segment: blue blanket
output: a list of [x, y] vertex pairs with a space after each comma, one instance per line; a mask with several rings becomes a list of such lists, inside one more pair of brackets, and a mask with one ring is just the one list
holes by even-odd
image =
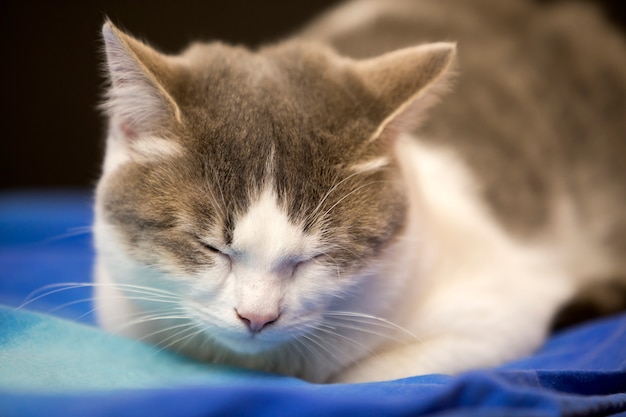
[[[43, 287], [62, 282], [84, 283], [89, 281], [93, 258], [89, 228], [91, 222], [90, 195], [83, 192], [55, 192], [21, 193], [0, 194], [0, 304], [6, 305], [0, 309], [0, 416], [208, 416], [253, 415], [266, 416], [328, 416], [333, 415], [366, 416], [600, 416], [626, 413], [626, 315], [590, 323], [554, 336], [534, 355], [497, 368], [471, 372], [456, 376], [428, 375], [387, 382], [345, 385], [317, 385], [286, 377], [197, 363], [151, 346], [103, 333], [94, 327], [89, 287], [79, 285], [60, 291], [55, 287]], [[17, 309], [29, 295], [32, 302]]]

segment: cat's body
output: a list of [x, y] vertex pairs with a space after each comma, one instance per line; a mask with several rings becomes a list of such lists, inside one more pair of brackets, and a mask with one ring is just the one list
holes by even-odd
[[[111, 121], [103, 176], [98, 187], [95, 224], [98, 265], [97, 307], [103, 327], [180, 351], [199, 359], [294, 375], [313, 381], [358, 381], [387, 379], [433, 372], [449, 373], [498, 364], [529, 352], [541, 343], [557, 310], [583, 289], [625, 275], [626, 131], [626, 53], [623, 41], [588, 10], [569, 6], [541, 12], [525, 1], [359, 1], [345, 6], [318, 21], [300, 35], [308, 41], [290, 41], [253, 52], [218, 44], [196, 45], [177, 57], [164, 57], [106, 24], [104, 34], [112, 85], [106, 107]], [[440, 43], [390, 52], [398, 48], [435, 40], [460, 41], [459, 80], [449, 82], [455, 59], [454, 44]], [[367, 60], [344, 58], [312, 40], [331, 44], [342, 53]], [[452, 89], [425, 115], [442, 91]], [[591, 38], [575, 33], [582, 28], [595, 33]]]

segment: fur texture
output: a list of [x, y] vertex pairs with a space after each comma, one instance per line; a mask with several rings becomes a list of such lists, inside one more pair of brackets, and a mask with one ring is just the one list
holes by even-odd
[[[626, 62], [623, 42], [590, 10], [567, 6], [557, 11], [540, 9], [527, 2], [389, 1], [360, 0], [331, 11], [292, 40], [252, 51], [219, 43], [195, 44], [178, 56], [165, 56], [106, 22], [103, 31], [111, 84], [104, 107], [110, 122], [104, 170], [97, 191], [95, 232], [98, 257], [96, 294], [100, 321], [105, 328], [167, 347], [199, 359], [288, 374], [316, 382], [381, 380], [432, 372], [450, 373], [498, 364], [529, 352], [541, 343], [557, 310], [581, 289], [623, 275], [626, 174], [617, 154], [624, 147], [626, 79], [620, 72]], [[561, 12], [594, 30], [604, 48], [576, 35]], [[456, 67], [455, 43], [427, 43], [441, 39], [461, 41], [460, 76], [447, 96]]]

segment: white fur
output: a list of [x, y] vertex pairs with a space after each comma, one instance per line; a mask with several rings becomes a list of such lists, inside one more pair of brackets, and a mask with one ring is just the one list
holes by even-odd
[[130, 145], [136, 156], [136, 159], [140, 162], [156, 161], [171, 158], [180, 157], [183, 153], [183, 148], [176, 141], [153, 136], [141, 137], [132, 141]]
[[389, 158], [385, 157], [376, 158], [351, 166], [350, 168], [353, 172], [358, 173], [364, 173], [379, 170], [389, 165]]
[[304, 235], [300, 226], [292, 223], [288, 217], [285, 210], [278, 205], [277, 198], [271, 187], [267, 187], [243, 216], [237, 221], [233, 235], [232, 249], [240, 254], [237, 259], [242, 263], [246, 264], [255, 269], [273, 270], [296, 263], [303, 257], [315, 255], [316, 244], [318, 239], [312, 236]]
[[292, 277], [298, 264], [311, 258], [315, 253], [316, 238], [304, 235], [300, 227], [292, 224], [284, 210], [278, 206], [275, 194], [268, 187], [243, 217], [237, 221], [231, 246], [232, 270], [232, 278], [236, 287], [235, 309], [239, 315], [246, 318], [261, 317], [271, 320], [279, 317], [283, 308], [281, 304], [285, 292], [284, 288]]
[[162, 160], [181, 156], [184, 152], [182, 146], [176, 141], [149, 135], [145, 135], [132, 139], [126, 138], [122, 132], [117, 128], [115, 123], [111, 123], [110, 128], [109, 135], [107, 139], [107, 150], [103, 167], [103, 174], [108, 175], [125, 163], [131, 161], [135, 161], [140, 163], [155, 162]]
[[337, 377], [337, 381], [357, 381], [389, 379], [434, 372], [451, 373], [498, 364], [531, 352], [542, 341], [552, 315], [560, 303], [573, 293], [573, 284], [566, 270], [550, 250], [543, 245], [531, 246], [511, 238], [489, 214], [478, 198], [478, 190], [469, 174], [458, 159], [446, 151], [425, 146], [410, 138], [398, 142], [397, 154], [404, 161], [405, 173], [410, 178], [417, 179], [414, 213], [418, 218], [433, 255], [421, 282], [411, 282], [412, 289], [405, 290], [403, 300], [397, 300], [398, 309], [392, 319], [419, 337], [419, 342], [403, 345], [390, 344]]
[[103, 175], [109, 175], [125, 163], [130, 161], [131, 157], [129, 153], [128, 145], [125, 139], [111, 132], [110, 132], [107, 141], [107, 150], [104, 161], [103, 168]]

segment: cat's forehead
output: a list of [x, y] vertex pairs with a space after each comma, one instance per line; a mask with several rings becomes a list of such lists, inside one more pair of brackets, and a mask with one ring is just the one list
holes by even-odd
[[307, 77], [318, 77], [323, 76], [328, 82], [331, 78], [329, 71], [340, 69], [345, 59], [341, 57], [328, 47], [316, 43], [300, 42], [283, 43], [255, 50], [225, 44], [218, 42], [211, 43], [198, 43], [191, 46], [181, 55], [181, 59], [186, 62], [189, 68], [197, 74], [208, 80], [230, 81], [235, 80], [248, 84], [257, 83], [270, 83], [274, 86], [287, 83], [294, 77], [300, 85]]
[[177, 98], [185, 118], [185, 130], [181, 135], [196, 157], [204, 160], [209, 166], [211, 177], [222, 176], [221, 185], [239, 201], [246, 201], [251, 190], [257, 190], [263, 187], [270, 175], [280, 199], [286, 194], [305, 203], [312, 198], [316, 198], [340, 176], [340, 167], [363, 162], [358, 160], [357, 149], [377, 126], [365, 115], [360, 115], [354, 91], [347, 91], [350, 76], [335, 59], [331, 52], [308, 45], [285, 45], [256, 52], [220, 44], [201, 44], [193, 47], [183, 55], [191, 61], [188, 77], [183, 82], [189, 84]]
[[273, 124], [291, 124], [295, 126], [314, 123], [317, 127], [337, 127], [352, 119], [361, 118], [365, 125], [371, 117], [370, 110], [374, 104], [370, 93], [353, 73], [346, 60], [327, 48], [320, 45], [298, 42], [277, 45], [256, 51], [220, 44], [199, 44], [190, 48], [182, 57], [188, 61], [188, 72], [177, 100], [183, 107], [187, 105], [188, 113], [195, 113], [206, 119], [218, 119], [223, 123], [252, 124], [263, 124], [264, 120]]

